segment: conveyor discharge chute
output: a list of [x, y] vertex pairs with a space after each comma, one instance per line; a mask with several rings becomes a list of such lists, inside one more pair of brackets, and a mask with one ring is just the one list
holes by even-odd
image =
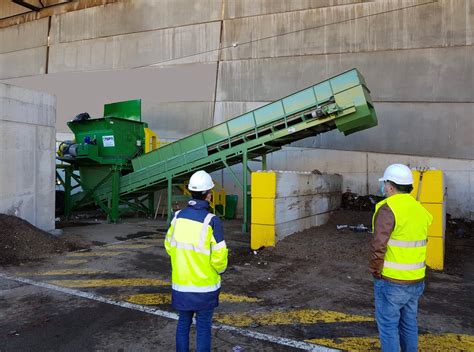
[[[147, 154], [143, 154], [131, 160], [133, 171], [121, 173], [114, 190], [112, 179], [106, 180], [94, 189], [94, 201], [98, 202], [108, 200], [117, 203], [117, 198], [148, 192], [168, 187], [168, 193], [171, 194], [172, 179], [184, 179], [197, 169], [212, 171], [243, 162], [245, 171], [247, 167], [247, 160], [262, 156], [277, 150], [282, 146], [304, 138], [337, 129], [346, 135], [372, 127], [377, 125], [377, 117], [365, 81], [356, 68], [348, 71], [259, 108], [164, 146]], [[83, 191], [73, 197], [72, 202], [79, 202], [85, 196]], [[244, 179], [241, 185], [247, 195], [247, 176], [244, 172]], [[244, 196], [244, 214], [246, 201]]]

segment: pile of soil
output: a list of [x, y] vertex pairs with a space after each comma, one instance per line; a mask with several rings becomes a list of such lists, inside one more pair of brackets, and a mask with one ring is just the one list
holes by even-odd
[[60, 253], [66, 251], [71, 251], [88, 247], [76, 238], [58, 238], [34, 226], [28, 222], [15, 216], [0, 214], [0, 265], [16, 264], [43, 259], [49, 257], [55, 253]]

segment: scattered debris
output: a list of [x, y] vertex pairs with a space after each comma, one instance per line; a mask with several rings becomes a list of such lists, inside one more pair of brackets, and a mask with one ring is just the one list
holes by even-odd
[[342, 198], [341, 207], [342, 209], [351, 210], [361, 211], [365, 210], [370, 211], [375, 211], [375, 205], [379, 202], [384, 199], [384, 197], [373, 195], [361, 196], [354, 193], [348, 192], [342, 193]]
[[351, 230], [353, 232], [371, 232], [369, 227], [368, 227], [363, 224], [353, 225], [349, 225], [343, 224], [341, 225], [336, 225], [336, 229], [339, 231], [347, 229]]

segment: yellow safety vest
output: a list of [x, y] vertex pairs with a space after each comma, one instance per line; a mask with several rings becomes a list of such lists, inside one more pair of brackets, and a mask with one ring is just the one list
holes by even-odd
[[380, 207], [387, 204], [394, 214], [395, 220], [395, 226], [387, 245], [387, 250], [384, 259], [384, 265], [381, 274], [383, 276], [399, 280], [416, 280], [424, 278], [426, 266], [425, 262], [426, 258], [427, 234], [428, 228], [432, 221], [432, 216], [424, 207], [409, 194], [402, 193], [393, 195], [376, 204], [375, 211], [373, 218], [373, 229], [374, 227], [376, 215]]
[[225, 241], [217, 243], [213, 235], [213, 229], [209, 224], [214, 214], [208, 214], [203, 223], [189, 219], [183, 218], [177, 218], [177, 212], [167, 233], [165, 240], [165, 248], [171, 258], [172, 272], [172, 288], [177, 291], [184, 292], [193, 292], [197, 293], [217, 291], [221, 285], [221, 278], [219, 274], [226, 270], [227, 264], [227, 259], [228, 251]]

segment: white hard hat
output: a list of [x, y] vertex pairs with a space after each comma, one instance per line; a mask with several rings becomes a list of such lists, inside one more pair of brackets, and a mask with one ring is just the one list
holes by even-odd
[[392, 164], [387, 167], [382, 178], [379, 179], [379, 181], [391, 181], [399, 185], [413, 185], [413, 176], [411, 171], [406, 165], [402, 164]]
[[210, 190], [214, 188], [214, 184], [210, 175], [206, 172], [202, 170], [199, 170], [192, 175], [189, 182], [188, 187], [189, 190], [195, 192], [201, 192]]

